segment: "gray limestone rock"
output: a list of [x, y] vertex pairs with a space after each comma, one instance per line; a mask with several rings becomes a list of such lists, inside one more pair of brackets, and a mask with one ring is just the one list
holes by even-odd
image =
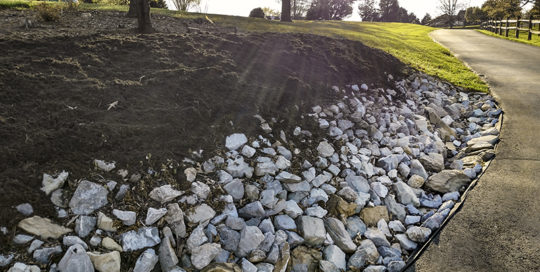
[[133, 272], [150, 272], [153, 270], [159, 259], [154, 250], [155, 249], [148, 249], [141, 253], [136, 262], [134, 267]]
[[112, 213], [120, 220], [122, 221], [124, 225], [130, 226], [134, 224], [135, 224], [137, 215], [135, 212], [131, 211], [125, 211], [114, 209], [113, 209]]
[[145, 227], [137, 229], [137, 231], [133, 230], [122, 234], [122, 247], [124, 251], [133, 251], [149, 247], [153, 247], [161, 242], [158, 229], [155, 227]]
[[443, 170], [443, 171], [434, 175], [430, 177], [425, 184], [425, 186], [433, 190], [441, 193], [445, 193], [454, 191], [458, 191], [461, 187], [466, 185], [470, 182], [470, 178], [461, 171], [459, 170]]
[[212, 260], [218, 256], [221, 251], [221, 247], [220, 244], [214, 243], [208, 243], [200, 246], [192, 250], [191, 259], [191, 263], [196, 269], [200, 270], [209, 265]]
[[349, 234], [346, 230], [342, 222], [335, 218], [326, 218], [324, 221], [326, 229], [332, 239], [343, 251], [347, 253], [353, 253], [356, 249], [356, 245], [353, 243]]
[[91, 261], [84, 248], [80, 244], [76, 244], [69, 247], [65, 254], [60, 261], [57, 268], [59, 272], [94, 272], [94, 267]]
[[240, 257], [244, 257], [248, 255], [253, 250], [257, 248], [263, 241], [265, 237], [259, 228], [254, 226], [246, 226], [241, 232], [240, 239], [238, 247], [236, 251], [236, 255]]
[[190, 209], [186, 212], [186, 217], [189, 223], [194, 225], [208, 221], [213, 218], [216, 214], [216, 212], [208, 205], [204, 203]]
[[341, 270], [346, 270], [346, 256], [345, 254], [338, 246], [334, 245], [328, 245], [323, 251], [324, 256], [325, 260], [330, 262], [334, 264], [335, 266]]
[[171, 201], [176, 198], [182, 195], [184, 192], [176, 190], [170, 185], [163, 185], [163, 186], [155, 188], [149, 193], [150, 198], [163, 204], [164, 203]]
[[107, 196], [109, 191], [104, 187], [98, 184], [85, 180], [83, 180], [78, 186], [71, 199], [69, 203], [69, 206], [74, 214], [81, 215], [87, 215], [104, 206], [108, 203]]
[[161, 242], [161, 244], [159, 250], [159, 260], [162, 272], [167, 272], [174, 271], [174, 269], [178, 263], [179, 261], [174, 249], [172, 247], [170, 242], [168, 238], [164, 238]]
[[33, 252], [33, 259], [37, 262], [41, 264], [47, 264], [52, 256], [62, 253], [62, 249], [61, 246], [56, 246], [54, 247], [50, 247], [38, 249]]

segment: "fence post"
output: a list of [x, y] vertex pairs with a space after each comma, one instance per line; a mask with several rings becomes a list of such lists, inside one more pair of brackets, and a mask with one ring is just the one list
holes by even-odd
[[506, 22], [505, 37], [508, 37], [509, 31], [509, 17], [507, 17]]
[[498, 34], [500, 35], [504, 34], [502, 32], [502, 24], [503, 20], [502, 18], [497, 22], [499, 23], [498, 30]]
[[528, 40], [531, 40], [532, 38], [532, 15], [530, 15], [528, 25]]
[[516, 26], [516, 31], [515, 36], [518, 40], [519, 37], [520, 27], [520, 21], [521, 17], [519, 16], [518, 15]]

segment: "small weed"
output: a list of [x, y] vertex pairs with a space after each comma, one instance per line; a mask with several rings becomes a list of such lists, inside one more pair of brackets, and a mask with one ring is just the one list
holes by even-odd
[[61, 7], [56, 5], [50, 4], [43, 3], [36, 5], [34, 8], [42, 19], [47, 22], [54, 22], [59, 21], [61, 14]]

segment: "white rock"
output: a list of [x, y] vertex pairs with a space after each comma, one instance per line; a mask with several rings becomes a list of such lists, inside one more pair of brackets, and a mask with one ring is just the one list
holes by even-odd
[[346, 270], [346, 256], [344, 252], [337, 246], [335, 245], [328, 245], [323, 251], [324, 256], [325, 260], [326, 260], [332, 263], [338, 268], [342, 270]]
[[225, 145], [227, 148], [228, 149], [232, 151], [237, 149], [243, 145], [247, 143], [247, 138], [244, 134], [240, 133], [236, 133], [226, 137], [226, 141]]
[[243, 155], [248, 158], [250, 158], [254, 156], [256, 152], [256, 149], [248, 145], [244, 145], [242, 149], [242, 155]]
[[240, 241], [236, 253], [236, 255], [240, 257], [244, 257], [248, 255], [251, 251], [255, 249], [261, 244], [265, 237], [259, 228], [254, 226], [246, 226], [241, 232], [240, 237]]
[[410, 240], [421, 243], [426, 242], [431, 234], [431, 229], [423, 227], [413, 226], [409, 228], [408, 228], [406, 232], [407, 235]]
[[102, 247], [103, 247], [110, 250], [115, 250], [121, 252], [123, 251], [122, 247], [115, 241], [111, 238], [110, 237], [106, 237], [102, 239], [101, 243]]
[[102, 160], [95, 159], [94, 162], [95, 166], [102, 170], [106, 172], [109, 172], [115, 168], [115, 162], [111, 162], [109, 163]]
[[216, 213], [211, 207], [204, 203], [188, 210], [186, 213], [186, 217], [189, 223], [194, 224], [194, 225], [208, 221], [213, 218], [216, 214]]
[[71, 199], [69, 203], [69, 206], [74, 214], [83, 215], [87, 215], [104, 206], [108, 203], [107, 197], [109, 192], [105, 187], [95, 183], [85, 180], [83, 180], [78, 186]]
[[244, 196], [245, 191], [244, 189], [244, 185], [241, 179], [235, 179], [223, 186], [223, 188], [228, 194], [232, 196], [234, 200], [241, 200]]
[[133, 272], [150, 272], [153, 270], [159, 259], [154, 250], [152, 249], [147, 249], [139, 256], [136, 262], [134, 267]]
[[64, 246], [70, 247], [77, 244], [81, 245], [85, 250], [89, 248], [88, 247], [86, 243], [78, 237], [76, 236], [64, 236], [63, 238], [63, 242]]
[[216, 243], [207, 243], [196, 248], [192, 250], [191, 259], [192, 264], [195, 268], [200, 270], [210, 264], [214, 258], [218, 256], [221, 251], [221, 245]]
[[137, 230], [137, 231], [133, 230], [122, 234], [122, 247], [124, 251], [133, 251], [149, 247], [152, 247], [160, 243], [161, 241], [157, 227], [144, 227]]
[[120, 220], [122, 221], [124, 225], [130, 226], [134, 224], [135, 224], [137, 215], [135, 212], [131, 211], [125, 211], [114, 209], [113, 209], [112, 213]]
[[29, 233], [39, 236], [45, 239], [51, 238], [56, 239], [72, 231], [72, 229], [66, 228], [62, 226], [52, 223], [50, 219], [44, 218], [37, 216], [32, 216], [34, 217], [26, 218], [19, 222], [18, 227]]
[[63, 271], [86, 272], [94, 272], [94, 267], [91, 261], [84, 248], [78, 244], [70, 246], [58, 264], [58, 271], [65, 272]]
[[326, 233], [323, 220], [319, 218], [308, 216], [301, 216], [298, 220], [298, 227], [299, 231], [302, 235], [305, 240], [305, 243], [312, 246], [318, 246], [322, 245], [326, 237]]
[[209, 240], [208, 239], [204, 231], [204, 225], [198, 225], [191, 233], [189, 237], [186, 242], [187, 248], [190, 253], [193, 249], [194, 249], [207, 242]]
[[95, 252], [89, 252], [88, 255], [93, 264], [95, 269], [102, 272], [120, 272], [121, 262], [120, 253], [117, 251], [107, 253], [102, 254]]
[[149, 195], [152, 199], [157, 201], [163, 204], [172, 200], [179, 196], [181, 196], [184, 192], [173, 189], [171, 185], [163, 185], [163, 186], [155, 188], [151, 191]]
[[328, 212], [328, 211], [324, 209], [319, 206], [313, 206], [315, 207], [310, 207], [306, 209], [306, 214], [313, 217], [323, 218]]
[[296, 218], [303, 213], [303, 211], [294, 200], [289, 200], [285, 202], [285, 210], [284, 208], [285, 213], [291, 217], [292, 218]]
[[22, 234], [18, 234], [13, 238], [13, 242], [20, 245], [25, 244], [29, 242], [34, 239], [34, 237], [29, 235]]
[[317, 148], [317, 152], [318, 151], [320, 156], [325, 157], [329, 157], [333, 155], [335, 151], [335, 150], [327, 141], [324, 141], [320, 142]]
[[69, 175], [67, 171], [63, 171], [55, 178], [48, 174], [43, 174], [42, 185], [42, 186], [41, 190], [45, 192], [47, 196], [48, 195], [53, 191], [63, 186]]
[[148, 210], [147, 215], [145, 221], [145, 225], [151, 225], [158, 221], [160, 219], [167, 213], [167, 209], [165, 208], [156, 209], [151, 207]]
[[39, 267], [35, 265], [27, 265], [23, 263], [17, 262], [6, 272], [39, 272], [41, 271]]
[[161, 268], [161, 271], [166, 272], [171, 272], [175, 270], [174, 268], [175, 268], [179, 261], [174, 249], [172, 247], [170, 242], [168, 238], [166, 238], [162, 240], [159, 250], [159, 260]]
[[24, 203], [16, 206], [17, 211], [26, 216], [28, 216], [32, 214], [33, 213], [33, 209], [31, 205], [28, 203]]
[[114, 226], [114, 222], [112, 219], [101, 212], [98, 213], [97, 224], [98, 228], [102, 229], [103, 230], [113, 232], [117, 230], [118, 229]]
[[184, 171], [184, 173], [188, 182], [192, 182], [195, 181], [197, 174], [197, 170], [195, 168], [191, 167], [190, 168], [186, 168]]

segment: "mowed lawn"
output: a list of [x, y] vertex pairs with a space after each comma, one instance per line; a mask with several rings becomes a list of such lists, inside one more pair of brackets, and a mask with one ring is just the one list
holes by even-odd
[[[432, 40], [428, 34], [436, 28], [412, 24], [396, 23], [378, 23], [331, 21], [296, 21], [292, 23], [284, 23], [276, 21], [270, 21], [263, 19], [218, 15], [180, 12], [163, 9], [152, 9], [153, 13], [165, 14], [176, 17], [187, 18], [198, 18], [207, 16], [217, 24], [228, 26], [234, 26], [243, 31], [293, 33], [306, 33], [348, 39], [362, 42], [366, 45], [386, 51], [410, 66], [431, 75], [436, 76], [453, 84], [471, 91], [488, 92], [488, 86], [472, 71], [446, 49]], [[82, 3], [80, 9], [127, 11], [128, 6], [119, 6], [99, 4], [86, 4]], [[0, 0], [0, 8], [3, 2], [26, 2], [22, 0]], [[29, 6], [34, 6], [38, 2], [34, 1]]]
[[505, 39], [523, 43], [532, 45], [536, 46], [540, 46], [540, 36], [538, 35], [533, 35], [531, 36], [531, 40], [528, 40], [528, 32], [524, 31], [520, 31], [518, 40], [515, 37], [515, 31], [517, 30], [509, 30], [509, 37], [506, 37], [504, 33], [502, 34], [504, 35], [499, 35], [487, 30], [476, 30], [482, 33], [487, 35]]

